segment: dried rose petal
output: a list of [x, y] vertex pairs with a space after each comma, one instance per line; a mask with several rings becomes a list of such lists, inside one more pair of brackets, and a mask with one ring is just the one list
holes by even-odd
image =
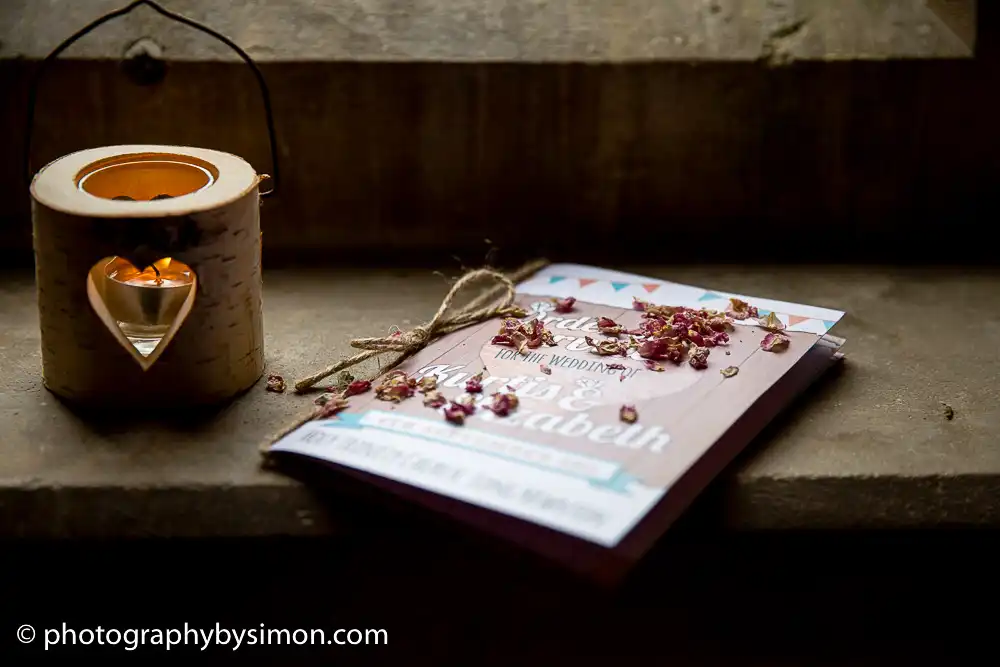
[[448, 401], [440, 391], [435, 390], [426, 391], [423, 401], [424, 406], [434, 408], [439, 408], [445, 405]]
[[516, 349], [520, 352], [524, 353], [524, 350], [527, 345], [527, 338], [525, 335], [518, 332], [506, 334], [498, 334], [491, 339], [491, 343], [497, 345], [505, 345]]
[[444, 409], [444, 418], [448, 421], [457, 425], [461, 425], [464, 424], [466, 413], [459, 405], [453, 403]]
[[620, 409], [620, 420], [627, 423], [635, 423], [638, 418], [638, 413], [636, 409], [633, 405], [623, 405]]
[[613, 370], [625, 370], [626, 366], [623, 364], [615, 362], [616, 363], [609, 363], [605, 365], [605, 368]]
[[690, 310], [683, 307], [663, 306], [656, 305], [633, 297], [633, 309], [657, 317], [669, 317], [675, 313], [686, 310]]
[[466, 392], [471, 393], [481, 393], [483, 389], [482, 383], [483, 373], [481, 372], [474, 376], [473, 376], [466, 381], [465, 388]]
[[398, 403], [402, 400], [413, 396], [418, 382], [414, 378], [409, 378], [405, 372], [397, 370], [389, 373], [383, 379], [382, 384], [375, 388], [376, 398], [380, 400]]
[[646, 341], [641, 344], [638, 350], [639, 355], [645, 359], [654, 360], [665, 360], [680, 364], [686, 353], [686, 346], [683, 341], [676, 341], [669, 339], [652, 339]]
[[749, 318], [756, 318], [759, 316], [757, 307], [751, 305], [745, 301], [735, 298], [730, 298], [728, 307], [725, 312], [731, 318], [737, 320], [745, 320]]
[[758, 319], [758, 325], [765, 329], [776, 332], [784, 330], [786, 328], [774, 312], [770, 312], [766, 317]]
[[427, 375], [418, 382], [419, 391], [422, 393], [427, 394], [436, 390], [437, 388], [437, 375]]
[[668, 332], [669, 326], [666, 319], [656, 316], [645, 314], [642, 320], [636, 329], [629, 332], [633, 335], [638, 336], [656, 336], [663, 335]]
[[316, 410], [314, 417], [316, 419], [327, 419], [332, 417], [349, 406], [349, 400], [340, 396], [336, 396], [331, 398]]
[[598, 318], [597, 325], [598, 331], [602, 334], [612, 336], [618, 336], [626, 331], [624, 327], [618, 324], [610, 318], [602, 316]]
[[658, 372], [662, 372], [666, 369], [662, 365], [656, 364], [653, 360], [647, 359], [644, 360], [644, 364], [648, 370]]
[[703, 369], [707, 367], [707, 361], [710, 351], [707, 347], [696, 347], [690, 352], [689, 359], [689, 364], [696, 369]]
[[475, 403], [475, 399], [472, 395], [466, 394], [454, 399], [453, 403], [465, 411], [468, 416], [474, 413], [476, 409]]
[[720, 371], [722, 375], [726, 378], [730, 378], [738, 374], [739, 368], [735, 366], [728, 366]]
[[714, 331], [721, 332], [734, 330], [733, 320], [725, 316], [715, 316], [710, 318], [706, 322], [707, 326]]
[[638, 354], [645, 359], [666, 359], [669, 347], [668, 341], [664, 340], [647, 340], [640, 344], [638, 350]]
[[282, 376], [274, 374], [272, 374], [267, 377], [266, 384], [266, 391], [280, 393], [284, 392], [286, 388], [286, 384]]
[[536, 349], [544, 344], [550, 346], [556, 346], [553, 334], [545, 328], [544, 323], [536, 318], [527, 324], [513, 318], [505, 318], [502, 322], [498, 334], [492, 338], [491, 343], [515, 347], [520, 353], [526, 353], [524, 348]]
[[397, 384], [391, 386], [382, 388], [382, 390], [377, 393], [376, 397], [380, 400], [393, 402], [397, 403], [414, 395], [414, 389], [404, 384]]
[[597, 346], [597, 350], [600, 355], [605, 356], [614, 355], [627, 356], [628, 350], [627, 344], [623, 344], [616, 341], [607, 340], [602, 342]]
[[577, 299], [571, 296], [563, 299], [553, 298], [550, 300], [555, 304], [554, 309], [556, 313], [568, 313], [573, 311], [576, 300]]
[[355, 380], [349, 384], [343, 393], [344, 398], [364, 393], [370, 390], [372, 385], [370, 381], [366, 380]]
[[468, 402], [463, 402], [461, 397], [453, 401], [444, 409], [444, 413], [446, 420], [459, 424], [464, 423], [465, 417], [472, 415], [475, 411], [475, 406]]
[[492, 394], [492, 403], [486, 407], [498, 416], [506, 416], [518, 407], [519, 403], [518, 397], [512, 393], [498, 393]]
[[761, 341], [760, 346], [763, 350], [771, 352], [777, 352], [782, 351], [788, 348], [790, 341], [788, 337], [782, 334], [773, 332], [766, 335]]
[[706, 344], [708, 347], [726, 344], [730, 343], [730, 338], [728, 334], [724, 332], [717, 332], [705, 338]]
[[591, 351], [598, 355], [605, 356], [615, 355], [626, 356], [628, 351], [628, 345], [615, 340], [604, 340], [599, 343], [595, 342], [591, 337], [585, 335], [585, 342], [592, 348]]
[[502, 318], [499, 334], [509, 333], [523, 330], [524, 324], [519, 320], [512, 317]]
[[620, 382], [623, 382], [626, 377], [625, 373], [622, 373], [619, 378]]
[[552, 368], [545, 364], [540, 364], [539, 368], [542, 373], [546, 375], [551, 375], [552, 373]]
[[556, 345], [553, 334], [545, 328], [544, 324], [540, 320], [535, 318], [527, 325], [525, 333], [528, 339], [527, 346], [533, 349], [538, 347], [543, 343], [550, 346]]

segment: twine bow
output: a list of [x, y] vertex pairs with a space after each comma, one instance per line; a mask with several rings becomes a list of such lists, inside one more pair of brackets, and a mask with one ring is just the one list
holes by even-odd
[[[463, 328], [495, 317], [524, 316], [524, 311], [513, 304], [516, 283], [534, 273], [547, 264], [543, 259], [530, 263], [515, 271], [509, 277], [491, 269], [479, 269], [468, 272], [459, 279], [444, 298], [436, 313], [430, 321], [405, 332], [396, 332], [388, 336], [353, 339], [350, 343], [352, 347], [365, 351], [347, 358], [295, 383], [296, 392], [306, 391], [326, 377], [386, 352], [398, 352], [397, 358], [385, 368], [387, 370], [425, 347], [436, 338]], [[460, 293], [472, 284], [489, 279], [497, 283], [455, 312], [451, 312], [453, 302]], [[498, 301], [497, 291], [501, 291]]]

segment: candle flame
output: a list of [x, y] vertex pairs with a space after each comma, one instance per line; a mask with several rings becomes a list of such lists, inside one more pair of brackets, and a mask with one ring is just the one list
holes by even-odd
[[161, 285], [163, 282], [162, 274], [170, 265], [173, 259], [168, 257], [155, 262], [142, 273], [146, 273], [151, 270], [154, 274], [154, 281], [156, 285]]
[[108, 277], [118, 282], [124, 282], [130, 284], [149, 284], [158, 286], [166, 284], [175, 285], [193, 282], [193, 273], [190, 267], [180, 261], [175, 261], [171, 258], [165, 258], [158, 260], [141, 271], [127, 261], [120, 258], [113, 258], [106, 267]]

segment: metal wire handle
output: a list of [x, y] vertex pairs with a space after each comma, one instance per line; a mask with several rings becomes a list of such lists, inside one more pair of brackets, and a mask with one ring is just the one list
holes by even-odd
[[272, 165], [271, 181], [273, 186], [261, 196], [274, 194], [279, 182], [279, 162], [273, 114], [269, 91], [262, 73], [251, 57], [230, 39], [210, 28], [181, 15], [169, 11], [152, 0], [136, 0], [127, 6], [109, 13], [95, 20], [58, 45], [41, 63], [35, 73], [29, 89], [24, 156], [25, 179], [27, 183], [31, 182], [32, 175], [30, 163], [34, 115], [40, 81], [47, 67], [66, 49], [78, 40], [106, 22], [129, 13], [141, 5], [146, 5], [161, 15], [195, 29], [219, 40], [234, 50], [251, 69], [259, 86], [265, 110]]

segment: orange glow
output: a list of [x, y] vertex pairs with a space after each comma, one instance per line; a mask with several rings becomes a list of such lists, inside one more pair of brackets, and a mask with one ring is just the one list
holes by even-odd
[[123, 155], [98, 161], [84, 168], [77, 176], [77, 187], [95, 196], [108, 199], [122, 198], [135, 201], [147, 201], [164, 197], [177, 197], [196, 192], [213, 184], [218, 177], [218, 170], [210, 163], [191, 157], [162, 153], [148, 153]]
[[108, 266], [108, 277], [115, 281], [129, 285], [147, 287], [174, 287], [191, 284], [193, 280], [193, 274], [190, 267], [169, 257], [158, 260], [151, 265], [140, 271], [127, 261], [121, 258], [115, 258]]

